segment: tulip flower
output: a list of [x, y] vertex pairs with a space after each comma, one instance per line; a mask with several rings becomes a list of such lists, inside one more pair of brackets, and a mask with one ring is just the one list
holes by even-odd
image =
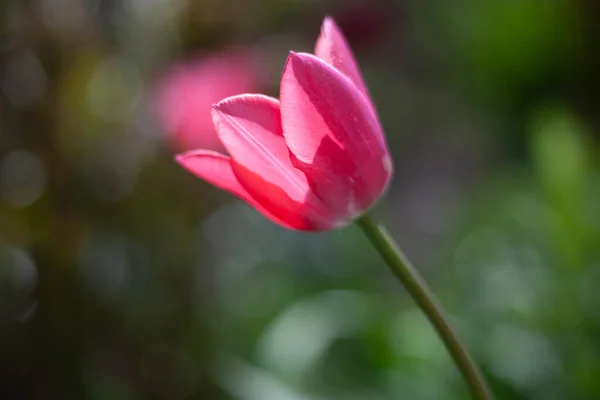
[[229, 155], [205, 149], [189, 151], [176, 157], [179, 163], [197, 176], [243, 199], [274, 222], [291, 229], [310, 231], [329, 230], [355, 221], [435, 328], [470, 389], [473, 399], [494, 400], [482, 373], [453, 329], [444, 310], [425, 282], [381, 224], [374, 223], [365, 213], [382, 195], [392, 176], [392, 163], [376, 111], [351, 50], [339, 29], [331, 18], [326, 18], [316, 45], [315, 55], [291, 52], [280, 77], [280, 100], [257, 94], [244, 94], [226, 98], [213, 106], [212, 117], [218, 135]]
[[267, 217], [285, 227], [298, 230], [315, 231], [328, 230], [345, 225], [360, 216], [380, 198], [392, 177], [392, 163], [381, 126], [357, 64], [350, 48], [339, 29], [331, 18], [326, 18], [316, 45], [315, 55], [291, 52], [284, 67], [280, 83], [280, 100], [257, 94], [243, 94], [227, 98], [213, 106], [212, 118], [221, 141], [229, 156], [206, 149], [198, 149], [179, 155], [176, 160], [184, 167], [201, 178], [243, 199]]
[[223, 146], [219, 139], [212, 122], [211, 113], [212, 104], [232, 95], [259, 89], [258, 68], [250, 52], [242, 48], [235, 48], [212, 53], [183, 61], [169, 68], [157, 86], [153, 101], [157, 116], [166, 132], [169, 144], [178, 151], [184, 151], [200, 148], [222, 150]]

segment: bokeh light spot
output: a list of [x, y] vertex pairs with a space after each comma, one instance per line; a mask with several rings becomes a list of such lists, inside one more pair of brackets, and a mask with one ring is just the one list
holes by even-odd
[[93, 111], [102, 118], [108, 121], [114, 121], [129, 117], [139, 103], [141, 99], [144, 87], [139, 67], [131, 62], [121, 58], [113, 57], [100, 62], [96, 67], [88, 83], [87, 90], [87, 101]]
[[35, 202], [42, 194], [44, 190], [46, 178], [44, 168], [41, 161], [34, 153], [24, 150], [16, 150], [4, 157], [0, 163], [0, 193], [3, 199], [9, 204], [17, 208], [25, 207]]

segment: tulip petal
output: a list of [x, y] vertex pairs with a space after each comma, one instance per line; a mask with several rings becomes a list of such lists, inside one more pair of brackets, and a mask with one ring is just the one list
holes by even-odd
[[347, 76], [367, 98], [371, 99], [359, 68], [352, 51], [339, 27], [331, 17], [326, 17], [322, 23], [320, 35], [316, 42], [315, 51], [315, 55]]
[[[331, 17], [326, 17], [323, 22], [321, 27], [321, 31], [315, 46], [315, 55], [327, 63], [335, 68], [350, 79], [367, 99], [370, 107], [377, 116], [377, 114], [374, 103], [371, 97], [355, 57], [350, 47], [341, 30]], [[382, 143], [386, 143], [383, 135], [383, 131], [380, 127], [378, 136]]]
[[247, 190], [252, 197], [277, 218], [287, 223], [287, 226], [297, 230], [314, 231], [327, 230], [337, 226], [338, 222], [333, 217], [325, 217], [324, 214], [315, 212], [315, 208], [314, 203], [320, 201], [311, 193], [309, 193], [307, 199], [301, 203], [294, 200], [280, 187], [268, 181], [258, 174], [253, 172], [244, 166], [232, 161], [233, 170], [235, 175]]
[[287, 145], [296, 158], [295, 164], [307, 174], [313, 190], [329, 207], [345, 213], [359, 212], [370, 205], [378, 198], [385, 187], [390, 175], [390, 161], [377, 118], [367, 99], [345, 75], [313, 55], [302, 53], [293, 53], [288, 57], [281, 81], [281, 120]]
[[299, 226], [298, 221], [287, 221], [277, 217], [255, 199], [248, 192], [240, 183], [233, 171], [233, 166], [232, 161], [229, 157], [213, 151], [207, 150], [194, 150], [178, 155], [176, 158], [177, 162], [190, 172], [217, 187], [233, 194], [245, 201], [264, 215], [276, 223], [291, 229], [301, 229], [302, 225]]
[[220, 138], [233, 159], [239, 164], [259, 175], [264, 179], [284, 189], [290, 197], [298, 201], [304, 199], [308, 190], [308, 186], [302, 172], [295, 169], [290, 160], [288, 147], [282, 134], [280, 113], [278, 100], [262, 95], [241, 95], [228, 98], [213, 106], [213, 120]]
[[235, 175], [251, 196], [279, 218], [287, 221], [300, 229], [313, 229], [332, 225], [331, 213], [327, 212], [323, 204], [313, 194], [304, 173], [296, 168], [292, 163], [289, 150], [282, 132], [279, 100], [261, 95], [250, 95], [246, 94], [225, 99], [213, 107], [213, 120], [221, 140], [233, 159], [232, 167]]

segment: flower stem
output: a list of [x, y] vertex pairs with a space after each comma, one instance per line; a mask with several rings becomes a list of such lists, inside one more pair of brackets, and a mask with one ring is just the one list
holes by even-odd
[[492, 400], [493, 396], [478, 366], [476, 365], [454, 330], [440, 303], [415, 268], [406, 257], [383, 226], [374, 222], [366, 214], [358, 219], [357, 223], [395, 275], [402, 283], [413, 299], [428, 318], [437, 332], [469, 387], [473, 398], [479, 400]]

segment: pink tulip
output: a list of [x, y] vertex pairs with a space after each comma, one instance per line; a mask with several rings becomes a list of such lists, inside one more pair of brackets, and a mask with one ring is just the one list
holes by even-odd
[[392, 163], [378, 118], [351, 50], [339, 29], [331, 18], [326, 18], [316, 45], [315, 56], [307, 53], [290, 53], [284, 68], [280, 85], [280, 100], [261, 95], [245, 94], [228, 98], [213, 106], [212, 117], [219, 136], [230, 156], [203, 149], [187, 152], [176, 157], [179, 163], [194, 174], [218, 187], [237, 195], [273, 221], [287, 228], [311, 231], [327, 230], [345, 225], [361, 215], [379, 199], [387, 186], [392, 174]]
[[222, 150], [223, 146], [218, 136], [212, 121], [211, 112], [212, 105], [224, 98], [241, 93], [255, 90], [259, 87], [257, 67], [254, 62], [250, 53], [243, 49], [229, 49], [182, 62], [170, 68], [159, 83], [155, 94], [154, 103], [158, 117], [167, 133], [170, 144], [179, 151], [183, 151], [201, 148], [216, 150]]

